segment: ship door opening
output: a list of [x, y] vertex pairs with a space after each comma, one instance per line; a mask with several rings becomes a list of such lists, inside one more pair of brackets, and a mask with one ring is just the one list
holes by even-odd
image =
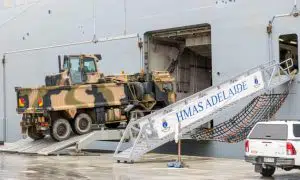
[[297, 73], [299, 71], [298, 68], [298, 38], [297, 34], [287, 34], [283, 35], [280, 35], [279, 38], [279, 46], [280, 62], [281, 62], [287, 59], [292, 58], [293, 62], [293, 70], [297, 69]]
[[[174, 88], [176, 90], [177, 100], [179, 100], [209, 87], [212, 86], [212, 63], [211, 40], [211, 26], [208, 24], [201, 24], [203, 25], [198, 25], [151, 31], [144, 34], [145, 45], [144, 49], [145, 53], [145, 68], [146, 72], [150, 72], [154, 70], [170, 72], [175, 79]], [[207, 126], [212, 126], [214, 122], [212, 122]]]

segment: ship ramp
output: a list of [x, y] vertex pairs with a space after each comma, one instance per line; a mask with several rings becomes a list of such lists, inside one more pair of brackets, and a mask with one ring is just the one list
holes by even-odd
[[68, 154], [71, 155], [82, 154], [81, 152], [90, 145], [93, 141], [119, 141], [123, 135], [124, 129], [108, 130], [100, 130], [94, 131], [88, 134], [78, 136], [74, 136], [67, 140], [59, 142], [55, 141], [50, 137], [47, 136], [46, 138], [39, 140], [35, 140], [35, 141], [30, 138], [22, 139], [17, 141], [13, 143], [6, 143], [0, 147], [0, 152], [4, 152], [24, 154], [48, 155]]
[[[251, 128], [256, 122], [267, 119], [274, 115], [283, 103], [288, 94], [288, 89], [297, 70], [293, 70], [293, 59], [288, 59], [280, 63], [274, 61], [259, 66], [249, 70], [218, 85], [206, 89], [192, 95], [164, 108], [139, 119], [132, 121], [128, 124], [121, 140], [118, 145], [113, 158], [118, 162], [133, 162], [139, 160], [142, 155], [155, 149], [168, 142], [172, 141], [180, 135], [184, 135], [188, 134], [193, 138], [200, 140], [215, 140], [225, 142], [237, 142], [243, 140], [247, 135]], [[240, 107], [241, 102], [248, 100], [252, 100], [242, 111], [223, 123], [212, 129], [202, 129], [201, 126], [213, 119], [218, 117], [227, 112], [231, 112], [232, 109]], [[125, 141], [129, 136], [129, 145]], [[279, 91], [282, 93], [274, 93]]]

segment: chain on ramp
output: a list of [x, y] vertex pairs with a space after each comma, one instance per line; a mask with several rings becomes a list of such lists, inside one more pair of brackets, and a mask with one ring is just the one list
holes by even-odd
[[247, 136], [252, 128], [256, 123], [261, 121], [265, 121], [273, 117], [278, 110], [284, 102], [287, 96], [288, 96], [288, 92], [280, 94], [266, 94], [259, 96], [255, 98], [245, 107], [239, 113], [229, 120], [219, 124], [213, 128], [209, 129], [205, 128], [201, 128], [195, 129], [191, 135], [192, 138], [199, 140], [212, 140], [222, 142], [232, 143], [236, 143], [244, 140]]

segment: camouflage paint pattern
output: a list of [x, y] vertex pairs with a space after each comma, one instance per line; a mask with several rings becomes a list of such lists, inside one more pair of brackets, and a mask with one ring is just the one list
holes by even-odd
[[[130, 82], [138, 80], [138, 77], [130, 75], [123, 75], [106, 76], [106, 81], [117, 82], [119, 83], [95, 83], [79, 85], [47, 86], [43, 86], [39, 88], [16, 88], [18, 99], [18, 107], [17, 109], [18, 113], [42, 113], [46, 111], [56, 111], [65, 110], [67, 111], [76, 109], [100, 107], [119, 106], [129, 104], [128, 96], [125, 92], [125, 87]], [[166, 104], [174, 103], [176, 99], [174, 91], [171, 91], [162, 97], [157, 99], [149, 94], [145, 94], [140, 105], [145, 109], [151, 110], [155, 105], [157, 100], [161, 100], [166, 101]], [[158, 90], [157, 94], [165, 94], [164, 85], [173, 83], [173, 78], [167, 72], [153, 72], [152, 76], [152, 80], [155, 84]], [[96, 74], [91, 81], [96, 81], [96, 76], [103, 78], [99, 73], [94, 73]], [[20, 99], [24, 99], [25, 104], [22, 106], [20, 103]]]
[[87, 73], [86, 76], [86, 83], [90, 83], [90, 84], [94, 83], [98, 83], [99, 81], [99, 79], [103, 79], [103, 74], [96, 72], [94, 73]]
[[[56, 111], [72, 109], [89, 108], [105, 106], [119, 106], [127, 103], [127, 100], [124, 89], [124, 85], [120, 84], [112, 83], [107, 83], [103, 84], [93, 84], [79, 85], [67, 86], [45, 87], [31, 89], [27, 88], [21, 89], [23, 88], [17, 88], [18, 98], [25, 98], [25, 107], [20, 107], [19, 103], [18, 113], [40, 113], [46, 110]], [[42, 106], [39, 105], [39, 100], [41, 101], [42, 98]]]
[[[72, 121], [78, 113], [88, 111], [93, 119], [93, 123], [102, 124], [106, 124], [124, 121], [127, 121], [128, 113], [136, 108], [126, 110], [129, 105], [145, 110], [151, 110], [154, 108], [161, 108], [175, 102], [176, 97], [173, 86], [174, 79], [168, 72], [162, 71], [155, 71], [150, 74], [149, 79], [144, 72], [137, 73], [132, 75], [125, 74], [105, 76], [98, 71], [97, 62], [101, 59], [101, 55], [73, 55], [69, 56], [64, 56], [64, 68], [60, 67], [60, 73], [52, 75], [46, 76], [45, 81], [45, 85], [38, 88], [16, 88], [17, 98], [17, 112], [24, 115], [20, 124], [22, 128], [22, 133], [26, 133], [29, 127], [33, 126], [44, 133], [51, 127], [52, 119], [56, 119], [66, 115], [68, 120]], [[71, 69], [71, 58], [75, 59], [77, 63], [78, 60], [79, 67], [75, 66], [75, 69]], [[85, 62], [94, 64], [93, 68], [84, 65]], [[81, 80], [75, 79], [79, 76]], [[59, 64], [61, 67], [60, 57]]]

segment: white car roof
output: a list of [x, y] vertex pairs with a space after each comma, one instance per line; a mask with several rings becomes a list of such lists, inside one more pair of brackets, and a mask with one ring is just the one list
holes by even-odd
[[300, 120], [288, 120], [284, 121], [284, 120], [279, 121], [277, 120], [278, 121], [273, 121], [263, 122], [259, 122], [256, 124], [300, 124]]

